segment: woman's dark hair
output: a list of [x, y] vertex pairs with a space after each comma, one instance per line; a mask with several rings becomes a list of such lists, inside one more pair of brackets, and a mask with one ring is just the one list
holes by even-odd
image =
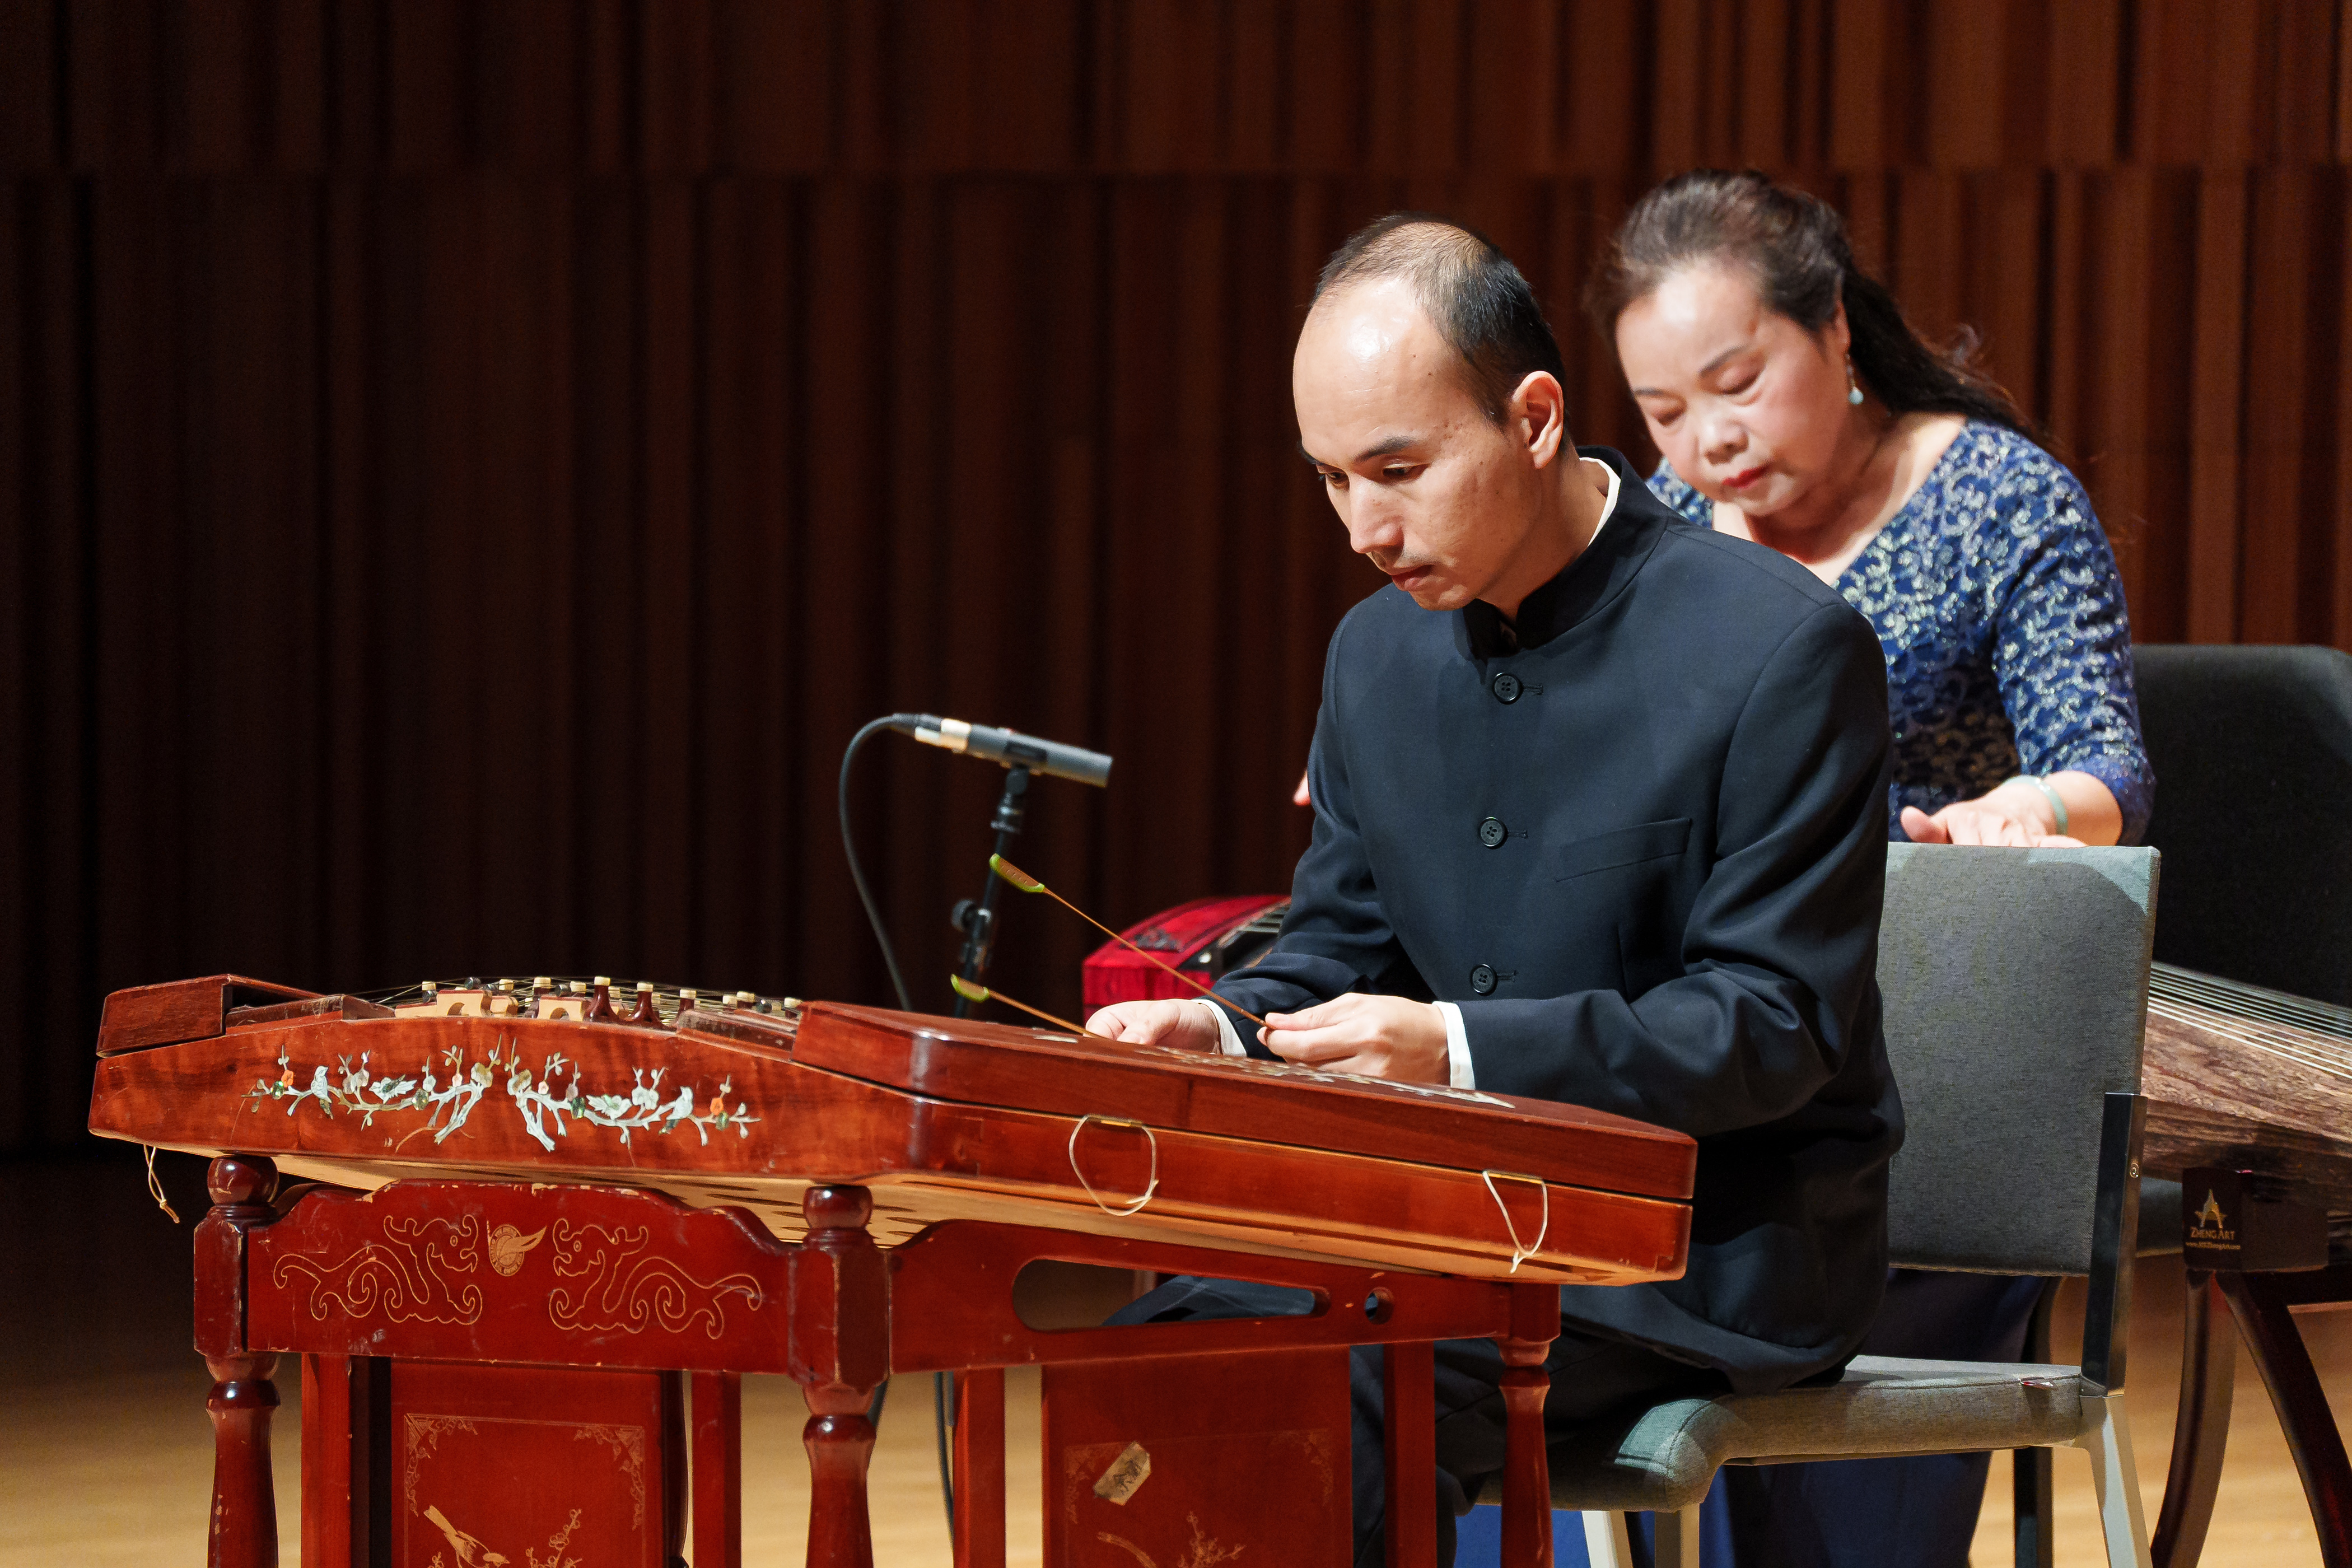
[[1676, 176], [1648, 193], [1633, 206], [1605, 247], [1583, 296], [1586, 312], [1604, 337], [1612, 339], [1619, 316], [1675, 270], [1706, 260], [1726, 260], [1748, 269], [1767, 307], [1816, 333], [1827, 327], [1843, 300], [1851, 336], [1851, 355], [1857, 378], [1894, 413], [1948, 412], [1999, 425], [2034, 439], [2036, 432], [2008, 394], [1972, 363], [1979, 340], [1965, 328], [1946, 351], [1932, 347], [1910, 326], [1889, 290], [1856, 265], [1844, 222], [1832, 207], [1810, 195], [1778, 185], [1759, 171], [1700, 170]]

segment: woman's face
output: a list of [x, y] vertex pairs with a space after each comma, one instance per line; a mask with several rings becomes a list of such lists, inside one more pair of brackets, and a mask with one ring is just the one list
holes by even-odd
[[1828, 479], [1852, 413], [1845, 360], [1850, 340], [1843, 308], [1821, 332], [1811, 332], [1765, 306], [1747, 271], [1726, 262], [1707, 260], [1675, 271], [1621, 313], [1614, 331], [1622, 367], [1655, 443], [1679, 476], [1701, 493], [1757, 518], [1779, 511]]

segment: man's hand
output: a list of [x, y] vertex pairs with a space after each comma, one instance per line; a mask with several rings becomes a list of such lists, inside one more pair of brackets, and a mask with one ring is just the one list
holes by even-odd
[[1118, 1003], [1097, 1011], [1087, 1022], [1088, 1031], [1128, 1043], [1141, 1045], [1154, 1044], [1212, 1052], [1219, 1050], [1222, 1037], [1215, 1016], [1206, 1007], [1187, 1000], [1155, 1000]]
[[1447, 1084], [1451, 1079], [1444, 1017], [1436, 1005], [1395, 996], [1351, 994], [1294, 1014], [1272, 1014], [1258, 1038], [1280, 1058], [1298, 1065], [1408, 1082]]

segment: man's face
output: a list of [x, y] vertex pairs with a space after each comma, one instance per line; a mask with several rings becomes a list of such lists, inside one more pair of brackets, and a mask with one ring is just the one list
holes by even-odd
[[1525, 544], [1535, 518], [1538, 461], [1514, 434], [1524, 421], [1509, 416], [1502, 426], [1489, 419], [1465, 384], [1466, 370], [1419, 305], [1405, 279], [1383, 279], [1345, 288], [1318, 300], [1303, 329], [1294, 357], [1293, 387], [1302, 449], [1314, 465], [1356, 552], [1367, 557], [1425, 610], [1454, 610], [1485, 595]]

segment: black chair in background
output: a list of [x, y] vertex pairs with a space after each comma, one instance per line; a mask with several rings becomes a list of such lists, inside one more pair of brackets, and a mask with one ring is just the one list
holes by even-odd
[[2165, 892], [2156, 934], [2156, 961], [2341, 1005], [2352, 1005], [2352, 654], [2330, 647], [2144, 645], [2137, 648], [2137, 683], [2145, 739], [2157, 778], [2156, 805], [2146, 841], [2162, 853]]
[[[2162, 852], [2165, 895], [2154, 938], [2157, 963], [2285, 994], [2284, 997], [2249, 994], [2254, 1013], [2312, 1025], [2311, 1012], [2293, 997], [2352, 1007], [2352, 655], [2329, 647], [2149, 645], [2135, 650], [2144, 735], [2158, 784], [2147, 841]], [[2330, 1267], [2312, 1272], [2270, 1274], [2189, 1271], [2179, 1404], [2165, 1498], [2150, 1552], [2157, 1568], [2194, 1568], [2212, 1514], [2233, 1394], [2233, 1319], [2265, 1380], [2302, 1479], [2328, 1563], [2352, 1563], [2352, 1467], [2289, 1310], [2294, 1304], [2343, 1303], [2352, 1292], [2352, 1266], [2337, 1245]]]

